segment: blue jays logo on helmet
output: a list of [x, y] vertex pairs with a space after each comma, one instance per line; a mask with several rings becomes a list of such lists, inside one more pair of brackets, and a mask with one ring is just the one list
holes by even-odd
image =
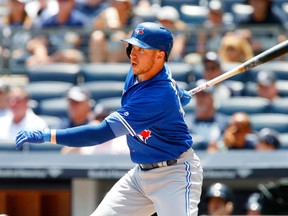
[[167, 58], [169, 57], [171, 50], [173, 46], [173, 37], [171, 32], [162, 25], [158, 23], [152, 22], [143, 22], [138, 25], [132, 34], [133, 35], [129, 38], [124, 39], [121, 41], [124, 41], [130, 44], [144, 49], [157, 50], [161, 50], [165, 52]]
[[144, 28], [142, 27], [140, 27], [136, 29], [135, 32], [137, 34], [143, 34], [144, 32]]

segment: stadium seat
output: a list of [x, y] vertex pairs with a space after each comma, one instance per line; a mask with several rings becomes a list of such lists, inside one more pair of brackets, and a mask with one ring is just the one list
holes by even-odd
[[288, 80], [288, 62], [286, 61], [278, 61], [274, 60], [276, 61], [265, 62], [267, 63], [258, 66], [254, 68], [249, 70], [250, 80], [251, 81], [256, 81], [257, 73], [262, 70], [272, 71], [274, 72], [277, 79], [278, 80]]
[[227, 99], [219, 101], [219, 105], [217, 109], [218, 111], [223, 113], [227, 115], [231, 115], [236, 112], [244, 112], [248, 114], [264, 113], [268, 113], [270, 110], [270, 104], [269, 100], [264, 98], [258, 97], [250, 97], [242, 96], [244, 97], [239, 96], [241, 97], [234, 97]]
[[270, 105], [271, 109], [272, 114], [273, 113], [277, 113], [288, 114], [288, 98], [279, 98], [278, 99], [272, 100]]
[[253, 129], [255, 129], [257, 131], [261, 130], [263, 128], [268, 127], [273, 129], [279, 132], [280, 133], [287, 133], [288, 131], [288, 116], [287, 114], [271, 113], [260, 113], [256, 114], [251, 114], [250, 117], [251, 122]]
[[280, 149], [283, 149], [288, 150], [288, 132], [284, 133], [279, 133], [279, 138], [281, 145]]
[[31, 99], [37, 101], [38, 103], [43, 100], [47, 99], [63, 97], [67, 92], [73, 85], [72, 83], [55, 81], [43, 81], [39, 82], [35, 82], [29, 83], [25, 86], [25, 88], [29, 95]]
[[62, 98], [48, 99], [40, 101], [38, 108], [38, 114], [41, 115], [51, 116], [62, 117], [67, 117], [67, 113], [68, 103], [67, 99], [64, 97]]
[[[230, 80], [239, 81], [245, 83], [250, 80], [250, 72], [248, 69], [248, 71], [238, 74], [227, 79]], [[239, 63], [233, 63], [225, 62], [221, 65], [223, 73], [225, 73], [239, 66], [241, 64]]]
[[47, 115], [39, 115], [43, 120], [44, 118], [44, 121], [48, 124], [48, 128], [55, 129], [57, 129], [59, 126], [62, 120], [60, 117]]
[[202, 25], [207, 19], [208, 13], [209, 11], [207, 7], [203, 6], [195, 5], [191, 5], [191, 3], [187, 4], [182, 4], [180, 7], [179, 13], [180, 15], [180, 19], [185, 22], [188, 26], [191, 25]]
[[130, 64], [126, 63], [108, 63], [110, 64], [104, 63], [92, 63], [90, 64], [85, 64], [81, 66], [80, 73], [83, 79], [83, 82], [104, 81], [125, 81], [126, 76], [130, 67]]
[[[288, 80], [277, 80], [276, 82], [276, 86], [280, 96], [284, 97], [288, 96]], [[257, 96], [257, 83], [253, 82], [247, 82], [244, 89], [244, 95], [247, 96]]]
[[193, 66], [189, 64], [185, 63], [175, 62], [169, 62], [168, 65], [171, 71], [173, 79], [177, 81], [180, 81], [184, 82], [189, 83], [189, 76], [194, 73]]
[[90, 82], [79, 84], [80, 87], [87, 90], [91, 93], [92, 97], [96, 102], [100, 99], [112, 97], [120, 97], [122, 94], [124, 86], [124, 82], [122, 81], [93, 81], [95, 82]]
[[120, 108], [121, 108], [121, 97], [110, 97], [112, 98], [107, 98], [99, 99], [96, 106], [99, 106], [105, 110], [109, 112], [111, 112], [115, 111]]
[[48, 81], [58, 81], [71, 83], [75, 86], [78, 82], [80, 69], [80, 66], [76, 64], [64, 63], [51, 63], [51, 64], [32, 66], [34, 67], [28, 67], [26, 68], [29, 81], [29, 82]]

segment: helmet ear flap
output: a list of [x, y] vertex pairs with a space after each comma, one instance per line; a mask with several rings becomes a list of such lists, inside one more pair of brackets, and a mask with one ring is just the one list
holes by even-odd
[[126, 53], [129, 59], [130, 59], [130, 55], [132, 50], [132, 44], [128, 44], [128, 46], [126, 48]]

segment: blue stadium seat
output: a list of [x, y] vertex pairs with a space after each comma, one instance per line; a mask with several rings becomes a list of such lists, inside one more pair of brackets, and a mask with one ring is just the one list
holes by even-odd
[[251, 114], [250, 117], [251, 123], [253, 128], [257, 131], [261, 130], [263, 128], [268, 127], [273, 129], [279, 132], [280, 133], [287, 133], [288, 131], [288, 116], [287, 114], [271, 113], [259, 113], [257, 114]]
[[279, 98], [272, 101], [271, 102], [270, 106], [271, 108], [271, 112], [273, 113], [277, 113], [288, 114], [288, 98], [286, 97], [284, 98]]
[[288, 150], [288, 132], [284, 133], [279, 133], [279, 139], [281, 144], [280, 149], [283, 149]]
[[64, 97], [62, 98], [48, 99], [40, 101], [38, 108], [38, 114], [41, 115], [53, 116], [60, 117], [67, 117], [67, 113], [68, 103], [67, 99]]
[[249, 70], [249, 80], [254, 82], [256, 81], [257, 73], [262, 70], [271, 71], [273, 71], [278, 81], [279, 80], [288, 80], [288, 62], [286, 61], [279, 61], [273, 60], [275, 61], [266, 62], [265, 64], [261, 65]]
[[[238, 74], [229, 78], [228, 80], [240, 81], [241, 82], [245, 83], [250, 80], [250, 78], [249, 69], [248, 71]], [[222, 63], [222, 65], [221, 65], [223, 73], [225, 73], [235, 68], [241, 64], [239, 63], [231, 63], [225, 62], [227, 63]]]
[[94, 82], [81, 83], [79, 86], [87, 90], [91, 93], [92, 97], [96, 102], [100, 99], [112, 97], [121, 97], [123, 91], [124, 85], [124, 81], [92, 81]]
[[25, 87], [25, 89], [28, 93], [31, 99], [37, 101], [38, 103], [43, 100], [48, 99], [63, 97], [73, 85], [73, 84], [68, 82], [50, 81], [44, 81], [40, 82], [36, 82], [28, 83]]
[[99, 99], [96, 106], [100, 106], [100, 107], [109, 112], [111, 112], [115, 111], [120, 108], [121, 108], [121, 97], [110, 97], [112, 98], [107, 98]]
[[208, 12], [208, 8], [204, 6], [193, 5], [189, 4], [182, 4], [180, 7], [179, 13], [180, 15], [180, 19], [185, 22], [188, 26], [191, 25], [195, 26], [196, 25], [202, 25], [207, 19]]
[[[276, 81], [276, 86], [280, 96], [283, 97], [287, 97], [288, 95], [288, 80], [280, 80]], [[249, 96], [257, 96], [257, 83], [253, 82], [247, 82], [244, 89], [244, 95]]]
[[60, 117], [48, 115], [39, 115], [43, 120], [44, 118], [44, 121], [48, 124], [48, 128], [55, 129], [57, 129], [59, 126], [62, 120]]
[[27, 67], [26, 69], [29, 81], [29, 82], [48, 81], [58, 81], [71, 83], [75, 86], [78, 82], [79, 77], [80, 67], [78, 64], [64, 63], [51, 63], [51, 64], [32, 66], [34, 67]]
[[234, 97], [227, 99], [219, 101], [219, 106], [217, 110], [227, 115], [231, 115], [235, 113], [236, 112], [244, 112], [248, 114], [264, 113], [268, 113], [270, 110], [270, 103], [268, 99], [263, 98], [259, 97], [254, 97], [241, 96], [237, 97]]
[[184, 82], [189, 83], [189, 76], [191, 76], [191, 74], [194, 74], [193, 66], [187, 63], [175, 62], [168, 62], [168, 67], [170, 68], [172, 75], [173, 79], [177, 81], [177, 82], [180, 81]]
[[130, 67], [130, 64], [126, 63], [108, 63], [110, 64], [104, 63], [92, 63], [90, 64], [85, 64], [81, 66], [80, 73], [83, 79], [83, 82], [104, 81], [125, 81], [125, 79]]

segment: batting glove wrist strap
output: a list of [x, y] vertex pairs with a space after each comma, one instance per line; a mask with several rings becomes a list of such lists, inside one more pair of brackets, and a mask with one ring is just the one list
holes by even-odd
[[50, 129], [46, 128], [48, 129], [44, 129], [42, 132], [43, 134], [43, 138], [44, 142], [51, 142], [51, 134]]

